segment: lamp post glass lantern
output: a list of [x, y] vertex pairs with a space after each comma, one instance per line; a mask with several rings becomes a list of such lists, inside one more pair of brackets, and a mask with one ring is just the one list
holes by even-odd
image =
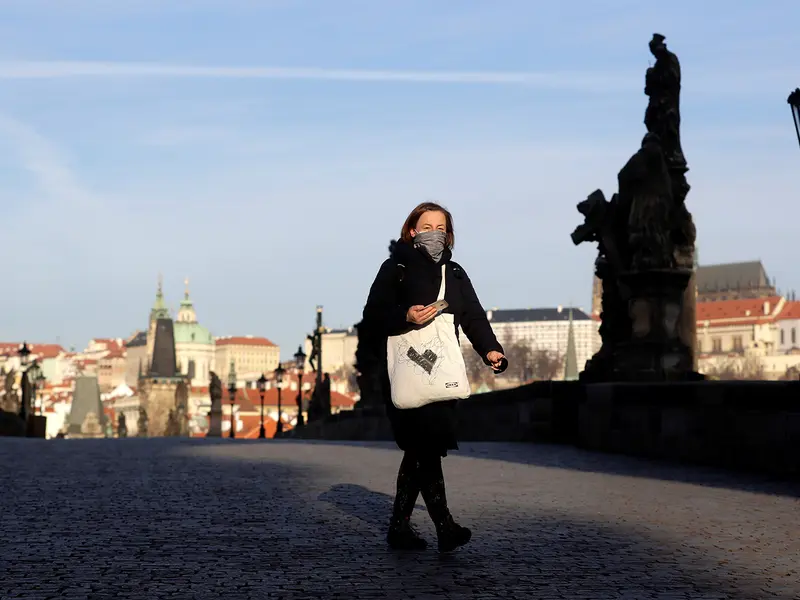
[[788, 99], [792, 113], [795, 129], [798, 138], [798, 142], [800, 145], [800, 88], [798, 88], [791, 93]]
[[257, 381], [258, 388], [260, 397], [260, 420], [259, 439], [266, 439], [266, 434], [264, 422], [264, 404], [265, 394], [267, 379], [263, 373]]
[[281, 433], [283, 429], [282, 424], [282, 400], [281, 396], [283, 377], [285, 371], [280, 362], [274, 373], [277, 387], [278, 401], [278, 416], [276, 426], [276, 436]]
[[28, 347], [26, 342], [23, 342], [23, 345], [18, 349], [18, 354], [20, 358], [20, 364], [22, 368], [27, 367], [29, 357], [32, 351]]
[[228, 379], [228, 388], [230, 404], [230, 427], [229, 438], [235, 438], [235, 426], [234, 405], [237, 388], [236, 387], [236, 375], [234, 362], [232, 360], [231, 362]]
[[37, 394], [37, 390], [41, 384], [42, 380], [44, 379], [41, 368], [36, 360], [34, 360], [30, 367], [27, 369], [28, 379], [31, 391], [31, 414], [36, 416], [37, 412], [36, 399]]
[[297, 403], [298, 407], [297, 422], [297, 426], [302, 426], [304, 423], [303, 412], [302, 389], [302, 382], [306, 359], [306, 355], [303, 351], [301, 346], [299, 346], [297, 351], [294, 356], [296, 369], [298, 378], [298, 388]]

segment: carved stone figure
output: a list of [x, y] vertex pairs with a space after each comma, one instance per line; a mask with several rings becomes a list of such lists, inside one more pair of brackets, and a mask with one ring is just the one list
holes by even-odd
[[125, 438], [128, 436], [128, 432], [125, 414], [121, 412], [118, 417], [117, 434], [118, 438]]
[[223, 389], [221, 380], [216, 373], [212, 372], [210, 374], [209, 392], [211, 403], [209, 414], [209, 429], [207, 433], [207, 437], [221, 437], [222, 433], [222, 399]]
[[19, 403], [17, 394], [15, 390], [16, 372], [12, 369], [5, 375], [4, 382], [4, 392], [3, 405], [2, 407], [4, 411], [15, 413], [15, 414], [19, 412]]
[[178, 436], [179, 434], [179, 427], [176, 419], [176, 415], [174, 409], [170, 409], [168, 413], [167, 421], [165, 429], [164, 435], [169, 437]]
[[139, 415], [137, 423], [137, 437], [148, 437], [148, 416], [146, 411], [144, 407], [140, 406], [139, 409]]
[[680, 141], [680, 104], [681, 72], [678, 58], [667, 50], [664, 36], [655, 33], [649, 47], [657, 61], [646, 73], [645, 93], [650, 98], [644, 120], [648, 130], [639, 149], [618, 174], [618, 191], [608, 203], [599, 189], [576, 207], [586, 220], [572, 234], [573, 243], [598, 242], [596, 275], [602, 282], [601, 349], [587, 364], [581, 378], [587, 380], [610, 380], [636, 378], [679, 378], [691, 369], [691, 342], [683, 339], [678, 327], [692, 310], [684, 310], [693, 260], [695, 228], [684, 202], [689, 189], [685, 175], [688, 170]]

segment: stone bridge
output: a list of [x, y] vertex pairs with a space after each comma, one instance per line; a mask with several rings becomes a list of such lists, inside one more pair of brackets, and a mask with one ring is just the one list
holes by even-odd
[[[444, 462], [452, 511], [474, 531], [473, 543], [452, 554], [391, 552], [383, 541], [400, 454], [390, 443], [271, 440], [261, 442], [170, 439], [50, 440], [0, 438], [0, 599], [38, 599], [173, 598], [227, 600], [276, 598], [373, 599], [437, 598], [512, 599], [795, 599], [800, 597], [799, 484], [774, 482], [762, 477], [589, 452], [566, 446], [504, 443], [467, 443]], [[433, 541], [435, 535], [422, 505], [414, 518], [422, 533]]]

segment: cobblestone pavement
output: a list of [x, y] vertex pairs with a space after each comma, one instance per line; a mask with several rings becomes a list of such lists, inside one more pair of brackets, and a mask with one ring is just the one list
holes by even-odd
[[[400, 455], [391, 444], [207, 440], [29, 440], [0, 437], [0, 599], [148, 599], [376, 598], [575, 599], [800, 599], [800, 486], [707, 470], [662, 465], [621, 457], [586, 453], [569, 447], [504, 444], [468, 444], [444, 461], [451, 508], [458, 519], [474, 529], [473, 543], [443, 558], [434, 551], [395, 554], [385, 546], [384, 535]], [[420, 506], [414, 520], [429, 540], [436, 540], [425, 510]]]

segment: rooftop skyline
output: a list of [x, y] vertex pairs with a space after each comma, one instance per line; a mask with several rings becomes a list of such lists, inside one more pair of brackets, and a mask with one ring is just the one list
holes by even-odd
[[638, 147], [644, 132], [644, 72], [652, 60], [646, 44], [659, 31], [683, 63], [682, 142], [690, 168], [688, 206], [694, 214], [703, 264], [761, 259], [783, 289], [797, 288], [800, 281], [791, 249], [799, 220], [800, 155], [785, 96], [800, 83], [800, 68], [794, 54], [800, 5], [787, 0], [735, 6], [718, 0], [655, 5], [621, 0], [608, 7], [587, 0], [561, 4], [517, 0], [455, 1], [266, 0], [118, 1], [0, 0], [4, 18], [0, 30], [0, 201], [4, 210], [0, 231], [9, 253], [0, 307], [5, 338], [83, 346], [91, 336], [125, 336], [145, 326], [161, 271], [168, 303], [176, 308], [189, 276], [200, 321], [217, 335], [264, 334], [290, 354], [313, 328], [315, 305], [322, 304], [328, 327], [347, 327], [358, 321], [371, 281], [409, 210], [423, 199], [442, 202], [455, 213], [456, 258], [470, 275], [485, 307], [589, 306], [594, 245], [573, 246], [568, 236], [581, 219], [574, 206], [599, 186], [609, 196], [615, 191], [617, 172]]

